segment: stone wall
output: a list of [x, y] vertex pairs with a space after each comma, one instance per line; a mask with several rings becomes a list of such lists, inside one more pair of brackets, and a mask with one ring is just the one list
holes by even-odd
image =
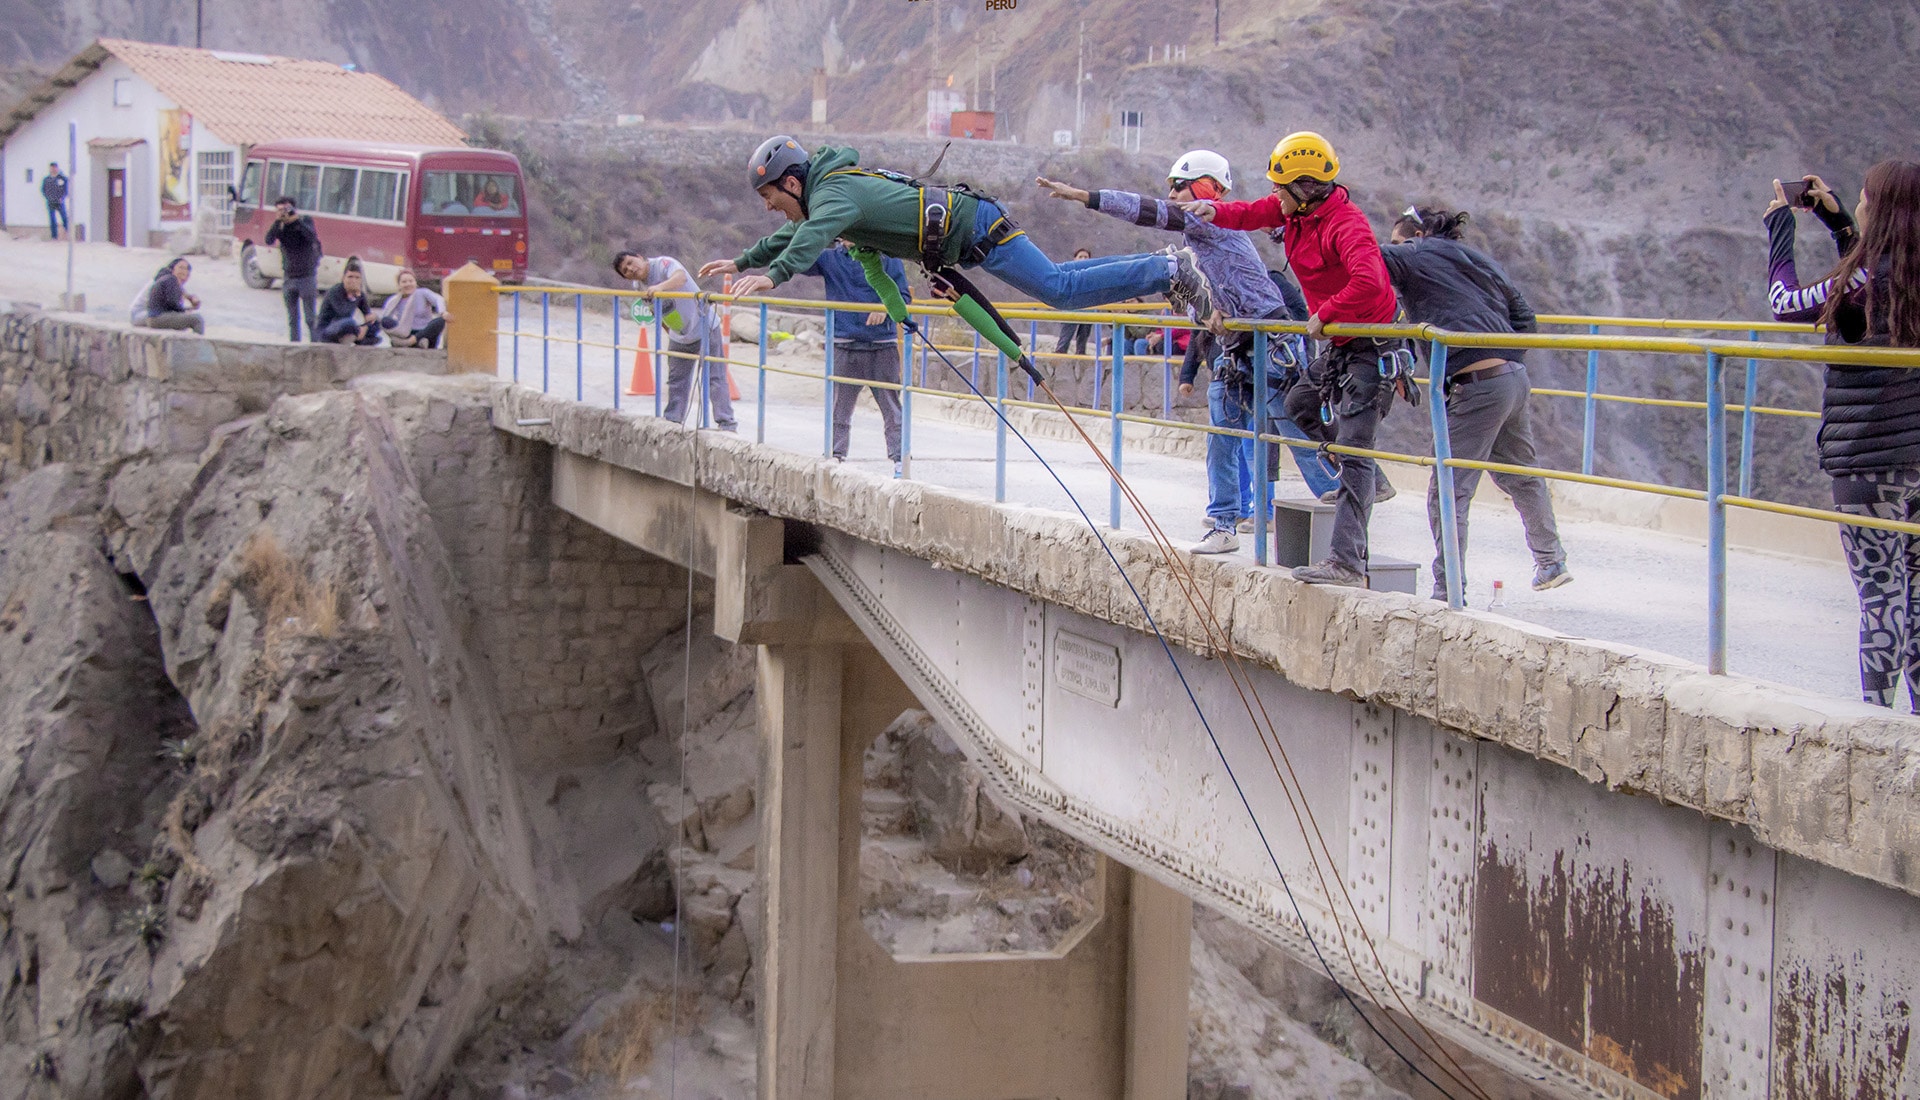
[[[639, 662], [654, 642], [685, 625], [688, 579], [685, 570], [639, 551], [551, 506], [550, 448], [491, 429], [490, 379], [431, 379], [389, 375], [354, 383], [390, 413], [470, 607], [469, 643], [487, 659], [500, 708], [521, 766], [534, 771], [589, 766], [627, 749], [653, 733], [656, 723]], [[693, 590], [695, 615], [711, 608], [712, 581], [700, 578]]]
[[321, 344], [273, 345], [127, 330], [49, 316], [27, 307], [0, 302], [0, 484], [49, 462], [112, 463], [138, 456], [193, 457], [206, 446], [218, 425], [265, 410], [277, 396], [337, 389], [354, 378], [384, 371], [445, 374], [445, 354], [419, 350], [352, 348]]

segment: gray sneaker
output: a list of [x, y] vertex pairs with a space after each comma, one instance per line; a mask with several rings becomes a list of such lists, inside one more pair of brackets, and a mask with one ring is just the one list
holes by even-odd
[[1209, 281], [1198, 265], [1192, 248], [1168, 248], [1168, 254], [1173, 260], [1175, 266], [1168, 292], [1169, 302], [1177, 309], [1189, 313], [1196, 322], [1206, 326], [1213, 318], [1212, 294]]
[[1294, 579], [1311, 584], [1366, 588], [1368, 583], [1366, 576], [1330, 558], [1321, 562], [1292, 569]]
[[[1374, 502], [1378, 504], [1392, 499], [1397, 495], [1397, 491], [1386, 478], [1377, 476]], [[1340, 490], [1336, 487], [1322, 494], [1319, 499], [1323, 504], [1337, 504]]]
[[1555, 563], [1536, 567], [1531, 586], [1535, 591], [1544, 591], [1561, 586], [1572, 581], [1572, 576], [1563, 563]]
[[1233, 530], [1216, 528], [1211, 531], [1197, 544], [1191, 548], [1190, 552], [1196, 554], [1216, 554], [1231, 553], [1238, 550], [1240, 545], [1238, 535]]

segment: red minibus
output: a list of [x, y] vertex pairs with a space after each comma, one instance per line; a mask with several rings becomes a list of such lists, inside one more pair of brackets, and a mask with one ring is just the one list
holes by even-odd
[[526, 200], [519, 162], [508, 152], [466, 147], [432, 147], [316, 139], [290, 139], [252, 145], [235, 194], [233, 231], [245, 282], [263, 290], [283, 275], [279, 248], [265, 245], [265, 233], [276, 216], [274, 201], [282, 195], [292, 197], [301, 213], [312, 216], [324, 252], [318, 278], [322, 288], [337, 283], [347, 256], [360, 257], [371, 293], [393, 293], [400, 270], [411, 270], [421, 282], [435, 282], [471, 260], [507, 284], [524, 282], [527, 264]]

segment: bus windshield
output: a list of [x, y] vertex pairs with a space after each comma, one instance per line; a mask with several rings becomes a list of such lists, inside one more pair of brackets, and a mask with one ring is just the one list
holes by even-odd
[[475, 171], [427, 171], [424, 176], [420, 213], [425, 215], [496, 217], [520, 215], [522, 209], [518, 178], [510, 173]]

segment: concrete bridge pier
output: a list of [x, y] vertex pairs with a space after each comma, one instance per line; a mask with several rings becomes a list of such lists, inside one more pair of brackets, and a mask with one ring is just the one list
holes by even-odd
[[869, 935], [862, 922], [859, 884], [863, 755], [878, 733], [905, 709], [919, 705], [882, 657], [862, 640], [762, 645], [757, 660], [762, 739], [759, 867], [763, 949], [759, 980], [759, 1097], [763, 1100], [1172, 1100], [1185, 1096], [1192, 903], [1183, 895], [1101, 857], [1102, 907], [1049, 953], [894, 957]]

